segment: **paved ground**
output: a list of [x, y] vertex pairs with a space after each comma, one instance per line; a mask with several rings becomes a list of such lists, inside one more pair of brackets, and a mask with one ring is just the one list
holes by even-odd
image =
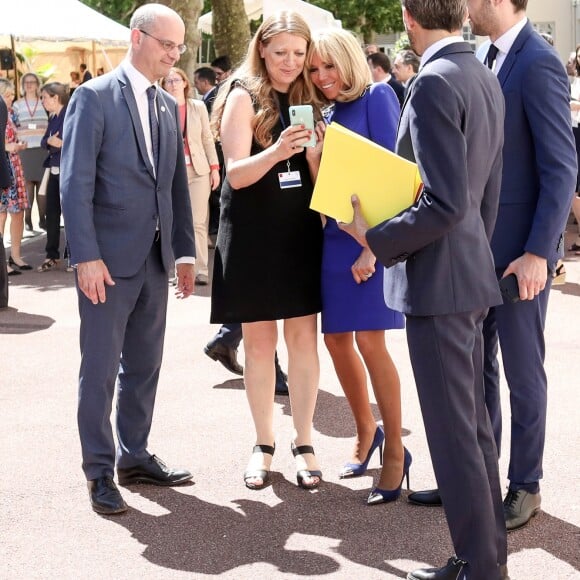
[[[170, 463], [192, 469], [195, 484], [169, 490], [139, 485], [122, 491], [131, 509], [122, 516], [103, 518], [91, 512], [81, 469], [75, 417], [77, 368], [79, 363], [77, 310], [73, 276], [63, 270], [42, 274], [31, 272], [10, 279], [10, 308], [0, 312], [0, 341], [3, 363], [0, 373], [0, 440], [2, 444], [0, 487], [0, 579], [66, 578], [156, 579], [223, 578], [281, 578], [384, 579], [405, 577], [406, 572], [423, 564], [442, 565], [452, 552], [442, 510], [410, 506], [403, 497], [396, 503], [368, 508], [364, 502], [379, 464], [374, 459], [369, 475], [353, 480], [338, 480], [336, 471], [349, 452], [354, 429], [350, 414], [323, 343], [319, 344], [322, 373], [313, 440], [324, 471], [324, 483], [318, 492], [308, 493], [296, 487], [290, 450], [291, 422], [287, 398], [276, 397], [277, 448], [273, 486], [258, 493], [245, 489], [241, 477], [254, 440], [242, 382], [203, 354], [202, 348], [217, 328], [208, 324], [209, 289], [204, 288], [187, 301], [170, 300], [164, 362], [149, 449]], [[567, 257], [568, 283], [552, 292], [547, 331], [548, 354], [546, 364], [550, 382], [549, 415], [543, 487], [543, 512], [526, 528], [509, 536], [509, 566], [512, 580], [557, 580], [580, 578], [578, 388], [579, 381], [580, 257]], [[388, 333], [388, 341], [402, 378], [405, 444], [412, 453], [411, 482], [413, 490], [433, 486], [433, 477], [404, 338], [404, 330]], [[23, 256], [36, 266], [42, 261], [44, 238], [39, 236], [26, 241]], [[506, 459], [501, 459], [501, 473], [505, 479]]]

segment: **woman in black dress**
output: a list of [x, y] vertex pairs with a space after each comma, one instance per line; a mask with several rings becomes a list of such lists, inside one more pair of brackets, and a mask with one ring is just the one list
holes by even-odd
[[313, 91], [304, 78], [303, 68], [310, 41], [310, 31], [305, 21], [295, 12], [280, 12], [264, 21], [251, 42], [245, 62], [222, 87], [214, 105], [213, 122], [224, 151], [226, 175], [221, 195], [221, 212], [213, 274], [211, 323], [242, 322], [245, 356], [244, 377], [247, 395], [256, 430], [256, 444], [244, 476], [246, 487], [259, 490], [270, 482], [269, 470], [274, 450], [273, 407], [275, 378], [274, 357], [278, 335], [277, 320], [282, 320], [289, 361], [288, 369], [290, 398], [295, 432], [291, 447], [297, 463], [297, 482], [302, 487], [310, 489], [319, 486], [321, 475], [311, 444], [311, 432], [319, 378], [319, 364], [317, 352], [317, 313], [321, 310], [320, 279], [322, 233], [320, 216], [309, 208], [313, 185], [311, 173], [318, 164], [322, 146], [307, 148], [301, 146], [310, 139], [310, 132], [301, 126], [290, 126], [288, 106], [313, 102]]

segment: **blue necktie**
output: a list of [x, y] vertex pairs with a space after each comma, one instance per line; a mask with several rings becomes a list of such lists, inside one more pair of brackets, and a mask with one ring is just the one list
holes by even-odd
[[157, 172], [159, 157], [159, 125], [155, 109], [156, 86], [150, 86], [147, 90], [149, 117], [149, 121], [153, 155], [155, 172]]

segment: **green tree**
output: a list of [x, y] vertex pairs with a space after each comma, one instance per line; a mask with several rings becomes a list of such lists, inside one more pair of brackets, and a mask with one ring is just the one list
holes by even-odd
[[373, 43], [376, 33], [400, 32], [404, 30], [400, 0], [366, 0], [362, 2], [358, 0], [309, 0], [312, 4], [332, 12], [335, 18], [341, 20], [343, 28], [349, 29], [362, 35], [366, 43]]
[[[181, 58], [178, 64], [187, 73], [188, 77], [192, 78], [197, 58], [197, 52], [201, 39], [197, 26], [198, 19], [204, 6], [204, 0], [156, 0], [170, 7], [178, 13], [184, 21], [186, 29], [185, 40], [188, 50]], [[99, 12], [123, 24], [128, 26], [132, 13], [140, 6], [149, 2], [143, 0], [83, 0], [83, 2]]]
[[146, 2], [145, 0], [82, 0], [84, 4], [86, 4], [100, 13], [126, 26], [129, 25], [130, 18], [135, 9]]

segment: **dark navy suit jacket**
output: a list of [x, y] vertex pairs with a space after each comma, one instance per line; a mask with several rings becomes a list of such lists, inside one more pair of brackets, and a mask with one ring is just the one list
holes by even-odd
[[497, 269], [503, 269], [526, 251], [547, 258], [549, 267], [553, 269], [557, 260], [563, 253], [563, 234], [576, 184], [577, 166], [575, 143], [571, 127], [568, 79], [564, 68], [556, 52], [536, 33], [528, 22], [517, 37], [498, 73], [498, 78], [504, 94], [506, 106], [505, 137], [503, 152], [503, 170], [499, 210], [492, 242], [492, 249]]

